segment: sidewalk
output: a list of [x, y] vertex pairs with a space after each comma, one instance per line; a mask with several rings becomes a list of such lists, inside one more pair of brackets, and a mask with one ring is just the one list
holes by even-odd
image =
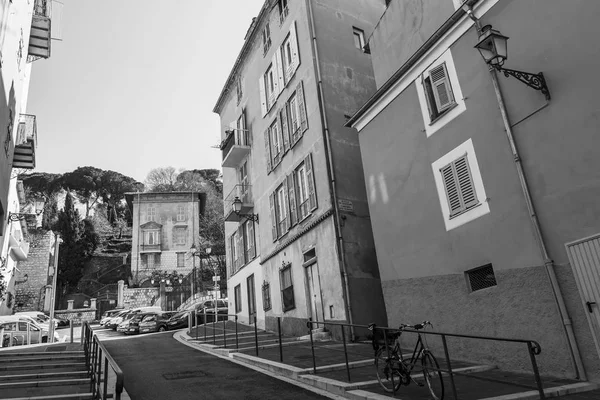
[[[330, 340], [314, 341], [314, 363], [310, 340], [283, 336], [280, 348], [278, 336], [271, 332], [260, 331], [255, 332], [253, 327], [238, 324], [238, 341], [236, 346], [235, 327], [232, 322], [225, 324], [225, 331], [221, 322], [215, 327], [207, 325], [205, 342], [205, 326], [199, 325], [197, 332], [194, 327], [190, 333], [182, 331], [179, 335], [180, 339], [200, 350], [229, 357], [247, 364], [267, 370], [348, 398], [367, 399], [392, 398], [392, 394], [384, 391], [379, 384], [373, 364], [374, 353], [370, 343], [347, 343], [346, 348], [350, 370], [346, 370], [346, 361], [343, 343]], [[516, 399], [534, 399], [539, 397], [535, 380], [531, 375], [507, 372], [499, 370], [493, 365], [480, 365], [452, 360], [452, 371], [466, 375], [454, 375], [454, 381], [458, 398], [462, 400], [489, 399], [503, 400]], [[543, 377], [542, 381], [546, 397], [564, 396], [568, 400], [581, 400], [600, 399], [600, 385], [565, 379], [555, 379]], [[399, 389], [395, 397], [405, 399], [429, 399], [429, 394], [426, 388], [410, 384]], [[454, 399], [450, 377], [445, 373], [444, 382], [446, 399]], [[447, 369], [446, 360], [438, 354], [437, 358], [441, 369]], [[256, 345], [255, 338], [258, 338], [258, 356]], [[419, 382], [418, 374], [415, 380]]]

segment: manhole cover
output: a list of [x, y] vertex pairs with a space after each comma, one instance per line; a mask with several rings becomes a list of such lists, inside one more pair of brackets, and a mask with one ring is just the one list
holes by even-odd
[[208, 374], [205, 372], [198, 370], [194, 370], [196, 371], [184, 371], [171, 373], [163, 374], [163, 377], [167, 380], [173, 380], [184, 379], [200, 377], [206, 377]]

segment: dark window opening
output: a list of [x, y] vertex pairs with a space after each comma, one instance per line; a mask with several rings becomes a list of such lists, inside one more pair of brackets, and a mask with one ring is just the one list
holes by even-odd
[[471, 292], [473, 292], [494, 286], [497, 286], [497, 283], [492, 265], [493, 264], [488, 264], [481, 267], [476, 268], [466, 272], [467, 277]]

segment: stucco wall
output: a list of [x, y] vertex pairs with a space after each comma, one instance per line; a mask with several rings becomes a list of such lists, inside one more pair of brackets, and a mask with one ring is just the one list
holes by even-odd
[[56, 316], [71, 321], [75, 324], [80, 324], [84, 321], [90, 322], [96, 320], [96, 309], [87, 308], [83, 309], [63, 310], [56, 310], [55, 313]]
[[[227, 287], [227, 293], [229, 309], [228, 313], [232, 315], [238, 314], [238, 321], [244, 323], [250, 323], [250, 317], [249, 312], [248, 283], [247, 278], [254, 274], [254, 284], [257, 318], [257, 325], [264, 330], [265, 324], [265, 313], [263, 305], [262, 290], [263, 280], [263, 271], [258, 258], [256, 258], [250, 263], [246, 265], [232, 276], [228, 276]], [[235, 307], [235, 287], [240, 284], [242, 309], [237, 314]]]

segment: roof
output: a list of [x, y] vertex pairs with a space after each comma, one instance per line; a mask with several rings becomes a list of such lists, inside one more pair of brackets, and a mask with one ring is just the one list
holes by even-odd
[[[434, 32], [432, 36], [428, 39], [423, 44], [371, 97], [345, 124], [346, 127], [352, 127], [372, 106], [376, 104], [378, 100], [382, 98], [394, 84], [398, 81], [439, 41], [441, 37], [447, 33], [466, 13], [462, 7], [456, 10], [444, 24]], [[481, 0], [465, 0], [464, 4], [471, 7]]]
[[263, 20], [272, 7], [276, 2], [273, 0], [265, 0], [265, 1], [257, 17], [253, 18], [250, 26], [246, 34], [244, 43], [240, 52], [224, 85], [216, 103], [213, 109], [213, 112], [219, 114], [225, 99], [229, 92], [229, 88], [234, 82], [236, 76], [246, 56], [252, 48], [252, 44], [255, 36], [258, 31], [256, 27], [261, 26]]

